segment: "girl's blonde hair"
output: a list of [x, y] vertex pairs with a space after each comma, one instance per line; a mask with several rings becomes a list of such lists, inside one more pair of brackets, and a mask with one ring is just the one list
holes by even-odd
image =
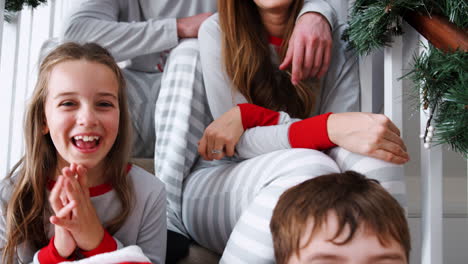
[[[280, 71], [277, 66], [272, 63], [268, 38], [257, 7], [253, 0], [219, 0], [218, 4], [220, 24], [222, 35], [222, 52], [224, 67], [234, 86], [249, 102], [274, 110], [280, 110], [285, 111], [294, 117], [303, 118], [309, 117], [314, 110], [316, 93], [319, 87], [318, 82], [301, 82], [295, 86], [290, 82], [290, 72]], [[280, 52], [280, 61], [285, 57], [289, 41], [292, 34], [297, 17], [303, 5], [304, 0], [294, 0], [288, 10], [289, 16]]]
[[3, 249], [2, 263], [13, 264], [19, 245], [23, 242], [38, 249], [45, 246], [48, 242], [46, 226], [48, 220], [46, 216], [50, 211], [47, 201], [46, 190], [47, 183], [57, 170], [57, 153], [49, 133], [44, 135], [45, 115], [45, 104], [50, 73], [55, 66], [62, 62], [76, 60], [84, 60], [101, 64], [111, 68], [118, 82], [118, 99], [120, 111], [118, 135], [111, 149], [105, 159], [105, 171], [103, 176], [107, 176], [122, 205], [122, 210], [112, 221], [104, 224], [109, 232], [113, 233], [119, 229], [129, 214], [133, 198], [133, 188], [127, 176], [127, 165], [130, 157], [131, 145], [131, 132], [130, 117], [128, 112], [125, 80], [116, 62], [107, 50], [96, 44], [90, 43], [82, 45], [74, 43], [65, 43], [53, 50], [43, 61], [40, 66], [38, 80], [26, 113], [24, 126], [25, 146], [25, 154], [9, 174], [7, 178], [14, 187], [6, 211], [6, 243]]

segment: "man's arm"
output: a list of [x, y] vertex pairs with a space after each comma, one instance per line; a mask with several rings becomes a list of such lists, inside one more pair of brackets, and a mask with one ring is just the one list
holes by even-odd
[[64, 39], [70, 41], [83, 42], [96, 42], [110, 50], [116, 60], [121, 61], [148, 54], [161, 52], [172, 48], [178, 44], [178, 38], [196, 37], [200, 24], [212, 13], [205, 13], [183, 18], [149, 19], [145, 21], [138, 21], [143, 19], [137, 1], [109, 0], [102, 0], [100, 1], [90, 0], [81, 4], [80, 8], [70, 18], [64, 30], [63, 35]]
[[338, 23], [336, 11], [327, 1], [323, 0], [305, 0], [304, 3], [303, 7], [300, 12], [298, 18], [299, 18], [303, 15], [310, 12], [317, 13], [323, 16], [328, 22], [332, 31]]

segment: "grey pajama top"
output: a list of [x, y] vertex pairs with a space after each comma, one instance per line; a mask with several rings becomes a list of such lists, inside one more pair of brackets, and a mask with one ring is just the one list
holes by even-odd
[[[360, 111], [360, 88], [357, 58], [352, 50], [346, 50], [346, 45], [341, 39], [341, 35], [344, 29], [344, 25], [337, 25], [332, 29], [333, 45], [330, 66], [326, 74], [320, 81], [320, 95], [318, 99], [318, 105], [317, 114], [332, 112], [349, 112]], [[247, 102], [246, 98], [235, 89], [224, 69], [221, 53], [221, 34], [218, 14], [215, 14], [204, 22], [201, 27], [199, 33], [200, 52], [204, 82], [210, 110], [214, 120], [238, 104]], [[291, 119], [287, 113], [281, 112], [278, 125], [252, 128], [245, 131], [235, 148], [239, 158], [250, 158], [277, 150], [291, 148], [288, 137], [289, 125], [299, 119]], [[272, 62], [279, 63], [275, 52], [272, 52]]]

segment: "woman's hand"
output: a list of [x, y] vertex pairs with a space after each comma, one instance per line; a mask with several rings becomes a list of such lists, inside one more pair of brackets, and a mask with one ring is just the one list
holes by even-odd
[[352, 152], [358, 153], [386, 161], [398, 164], [403, 164], [409, 161], [409, 156], [405, 145], [400, 136], [400, 131], [392, 122], [389, 118], [381, 114], [363, 113], [339, 113], [328, 116], [327, 128], [329, 137], [332, 142]]
[[85, 251], [89, 251], [98, 247], [104, 236], [104, 229], [91, 202], [87, 181], [87, 170], [81, 165], [70, 164], [72, 165], [69, 167], [65, 167], [62, 171], [65, 176], [64, 179], [64, 188], [68, 200], [76, 202], [76, 206], [71, 210], [71, 218], [67, 219], [56, 217], [51, 217], [51, 222], [56, 225], [63, 227], [70, 232], [79, 248]]
[[233, 156], [235, 152], [235, 147], [244, 131], [241, 114], [239, 106], [235, 106], [214, 121], [206, 128], [202, 137], [199, 142], [198, 151], [205, 160], [221, 159], [225, 156]]
[[[60, 175], [49, 196], [49, 201], [54, 212], [55, 216], [52, 216], [51, 219], [55, 217], [60, 218], [67, 219], [67, 220], [71, 218], [71, 211], [76, 205], [76, 201], [67, 201], [64, 188], [64, 176]], [[62, 227], [54, 224], [55, 236], [54, 241], [54, 245], [56, 249], [60, 256], [67, 258], [74, 252], [77, 246], [72, 235], [71, 235], [69, 231]]]

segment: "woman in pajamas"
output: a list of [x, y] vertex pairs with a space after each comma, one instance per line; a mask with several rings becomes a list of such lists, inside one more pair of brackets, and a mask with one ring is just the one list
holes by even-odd
[[[405, 186], [401, 165], [410, 159], [397, 127], [384, 115], [350, 112], [359, 110], [359, 83], [356, 58], [351, 51], [347, 51], [340, 39], [343, 27], [339, 25], [332, 28], [333, 48], [330, 54], [308, 54], [304, 46], [294, 47], [294, 52], [302, 53], [305, 62], [311, 57], [319, 61], [330, 61], [330, 68], [321, 79], [298, 80], [290, 77], [290, 69], [284, 64], [279, 65], [278, 61], [287, 61], [293, 54], [286, 54], [293, 27], [302, 4], [300, 0], [280, 0], [276, 1], [258, 0], [251, 1], [223, 0], [218, 3], [219, 13], [206, 20], [199, 31], [200, 52], [203, 74], [209, 107], [214, 121], [207, 127], [200, 141], [198, 150], [204, 159], [200, 160], [184, 183], [181, 208], [183, 225], [189, 236], [202, 245], [223, 254], [221, 263], [274, 263], [274, 258], [269, 223], [272, 212], [278, 198], [287, 188], [319, 175], [349, 170], [354, 170], [376, 179], [405, 207]], [[297, 55], [291, 65], [312, 66], [303, 64]], [[309, 45], [325, 45], [311, 41]]]

